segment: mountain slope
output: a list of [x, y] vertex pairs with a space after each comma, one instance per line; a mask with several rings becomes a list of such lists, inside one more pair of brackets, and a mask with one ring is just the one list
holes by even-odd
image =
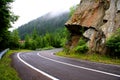
[[51, 14], [53, 13], [48, 13], [32, 21], [28, 22], [28, 23], [23, 25], [18, 28], [18, 31], [21, 38], [24, 39], [26, 34], [32, 34], [33, 30], [36, 29], [39, 35], [43, 35], [47, 32], [51, 32], [49, 33], [57, 31], [59, 29], [64, 27], [64, 23], [68, 20], [69, 16], [69, 12], [65, 12], [60, 14], [56, 15]]

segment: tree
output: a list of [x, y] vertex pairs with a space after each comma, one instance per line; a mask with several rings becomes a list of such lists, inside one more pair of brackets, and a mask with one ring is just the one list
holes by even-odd
[[39, 36], [36, 38], [37, 45], [36, 43], [37, 47], [35, 48], [42, 48], [43, 47], [42, 38], [43, 37]]
[[62, 37], [61, 39], [62, 34], [61, 37], [59, 33], [55, 33], [57, 34], [54, 34], [53, 42], [52, 46], [57, 48], [61, 47], [61, 41]]
[[13, 49], [21, 48], [20, 47], [20, 41], [19, 43], [20, 39], [19, 34], [17, 30], [14, 30], [11, 34], [10, 38], [10, 42], [9, 47]]
[[25, 48], [27, 49], [31, 49], [31, 44], [29, 35], [26, 35], [25, 40]]
[[32, 35], [32, 39], [35, 40], [38, 36], [38, 34], [35, 28], [34, 29]]
[[11, 26], [11, 22], [13, 22], [13, 24], [15, 20], [16, 21], [18, 17], [13, 14], [10, 10], [10, 6], [9, 6], [12, 1], [13, 3], [13, 0], [0, 0], [0, 48], [1, 50], [7, 48], [9, 44], [10, 32], [9, 33], [8, 28], [12, 27]]
[[0, 50], [2, 50], [6, 48], [8, 48], [10, 36], [9, 37], [10, 33], [10, 32], [7, 31], [7, 29], [2, 28], [4, 29], [0, 29]]

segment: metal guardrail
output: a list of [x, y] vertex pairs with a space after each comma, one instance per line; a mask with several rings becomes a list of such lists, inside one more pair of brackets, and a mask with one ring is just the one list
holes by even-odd
[[0, 52], [0, 60], [4, 54], [10, 49], [8, 48], [4, 50], [5, 51]]

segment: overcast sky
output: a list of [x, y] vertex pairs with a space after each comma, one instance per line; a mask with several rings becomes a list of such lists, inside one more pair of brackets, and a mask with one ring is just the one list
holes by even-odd
[[16, 0], [11, 4], [12, 8], [12, 12], [16, 13], [15, 14], [20, 16], [20, 17], [17, 22], [16, 21], [14, 25], [13, 23], [13, 28], [17, 28], [18, 26], [22, 26], [21, 25], [26, 23], [43, 15], [51, 11], [58, 12], [62, 11], [69, 10], [70, 7], [74, 5], [79, 4], [80, 0]]

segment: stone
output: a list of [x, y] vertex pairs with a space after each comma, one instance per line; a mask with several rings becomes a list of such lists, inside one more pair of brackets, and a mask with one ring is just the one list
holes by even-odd
[[[80, 37], [84, 37], [87, 38], [88, 48], [89, 46], [89, 52], [91, 53], [96, 52], [101, 54], [105, 54], [107, 53], [107, 49], [105, 44], [107, 39], [109, 39], [112, 34], [115, 33], [118, 28], [120, 28], [120, 0], [81, 0], [81, 1], [78, 7], [72, 16], [65, 24], [65, 25], [70, 32], [71, 34], [71, 42], [72, 43], [68, 44], [72, 46], [72, 48], [76, 46], [79, 41]], [[82, 28], [84, 32], [82, 34], [80, 31]]]

